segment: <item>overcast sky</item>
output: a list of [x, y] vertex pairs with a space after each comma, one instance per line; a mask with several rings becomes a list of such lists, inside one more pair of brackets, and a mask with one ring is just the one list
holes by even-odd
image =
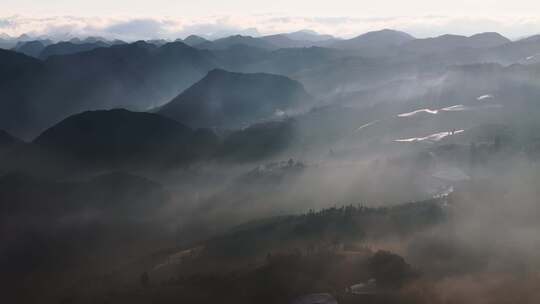
[[426, 0], [337, 0], [327, 1], [305, 0], [106, 0], [1, 0], [0, 33], [16, 35], [26, 32], [41, 34], [70, 35], [100, 34], [128, 38], [165, 38], [192, 33], [210, 36], [218, 36], [233, 32], [249, 34], [264, 34], [310, 28], [325, 33], [348, 37], [379, 28], [394, 28], [407, 31], [419, 37], [433, 36], [445, 33], [468, 34], [489, 31], [497, 31], [513, 38], [540, 33], [540, 0], [516, 0], [512, 1], [490, 0], [456, 0], [448, 1]]
[[267, 13], [285, 13], [293, 15], [312, 15], [325, 16], [329, 15], [354, 16], [374, 15], [381, 17], [400, 15], [452, 14], [489, 15], [498, 14], [540, 14], [540, 1], [534, 0], [516, 0], [512, 1], [490, 0], [454, 0], [450, 1], [426, 0], [376, 0], [335, 0], [331, 1], [299, 0], [189, 0], [75, 0], [2, 0], [2, 10], [14, 14], [70, 15], [85, 16], [129, 14], [158, 15], [164, 14], [177, 16], [190, 15], [210, 15], [218, 13], [246, 14]]

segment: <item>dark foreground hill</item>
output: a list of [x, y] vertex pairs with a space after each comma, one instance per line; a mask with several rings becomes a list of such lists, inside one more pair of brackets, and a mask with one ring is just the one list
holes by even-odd
[[117, 166], [123, 164], [138, 165], [146, 165], [156, 163], [185, 163], [202, 157], [213, 151], [217, 139], [212, 132], [201, 130], [196, 131], [175, 121], [156, 114], [133, 112], [121, 109], [105, 111], [91, 111], [71, 116], [42, 133], [33, 143], [48, 151], [74, 159], [95, 164], [108, 164]]
[[159, 113], [194, 127], [216, 127], [231, 128], [244, 126], [260, 119], [271, 118], [276, 115], [283, 115], [285, 111], [299, 108], [310, 102], [311, 98], [300, 83], [283, 76], [260, 73], [250, 74], [236, 73], [215, 69], [210, 72], [200, 81], [185, 91], [160, 109]]

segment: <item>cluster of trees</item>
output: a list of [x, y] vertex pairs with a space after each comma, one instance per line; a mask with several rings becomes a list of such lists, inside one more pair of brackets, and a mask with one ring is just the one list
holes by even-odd
[[209, 240], [205, 246], [205, 254], [212, 256], [247, 257], [264, 255], [269, 251], [278, 249], [285, 251], [295, 248], [306, 251], [310, 248], [336, 248], [336, 245], [363, 241], [369, 238], [406, 235], [426, 228], [441, 222], [445, 219], [445, 213], [441, 206], [439, 198], [427, 201], [410, 203], [391, 207], [372, 208], [363, 206], [350, 206], [328, 208], [317, 212], [311, 211], [302, 215], [282, 217], [278, 217], [250, 225], [243, 229], [235, 229], [230, 233]]

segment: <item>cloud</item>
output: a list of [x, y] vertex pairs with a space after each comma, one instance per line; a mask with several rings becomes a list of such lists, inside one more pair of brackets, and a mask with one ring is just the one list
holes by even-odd
[[140, 38], [155, 38], [162, 37], [167, 35], [167, 24], [168, 23], [151, 19], [135, 19], [110, 25], [103, 30], [104, 33], [107, 33], [113, 36], [122, 38], [128, 40], [132, 40]]
[[182, 30], [177, 32], [176, 34], [181, 37], [188, 36], [193, 34], [203, 36], [207, 38], [213, 39], [236, 34], [254, 36], [259, 36], [260, 34], [258, 30], [254, 27], [246, 28], [236, 27], [225, 24], [211, 24], [208, 23], [204, 24], [196, 24], [185, 26]]
[[325, 34], [329, 34], [346, 38], [355, 36], [368, 31], [389, 28], [406, 31], [418, 37], [426, 37], [449, 33], [469, 35], [480, 32], [496, 31], [511, 38], [516, 38], [540, 33], [540, 17], [468, 17], [432, 16], [408, 17], [404, 16], [390, 17], [321, 17], [287, 16], [271, 14], [261, 14], [244, 16], [222, 15], [201, 17], [171, 18], [133, 18], [125, 17], [113, 18], [61, 16], [42, 18], [20, 16], [0, 17], [0, 33], [15, 36], [25, 33], [34, 36], [46, 36], [59, 40], [77, 36], [101, 36], [131, 41], [141, 39], [155, 39], [159, 38], [170, 39], [182, 38], [191, 34], [195, 34], [211, 38], [217, 38], [233, 34], [241, 34], [254, 36], [309, 29]]
[[12, 21], [8, 19], [2, 20], [1, 18], [0, 20], [0, 28], [8, 28], [13, 27]]

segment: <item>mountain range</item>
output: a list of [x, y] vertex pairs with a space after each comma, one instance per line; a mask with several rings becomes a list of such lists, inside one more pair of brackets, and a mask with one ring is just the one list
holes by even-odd
[[[58, 43], [42, 40], [19, 44], [19, 51], [42, 58], [29, 58], [11, 51], [0, 51], [1, 79], [0, 128], [24, 139], [31, 139], [40, 132], [69, 115], [88, 110], [122, 108], [139, 111], [158, 107], [170, 102], [201, 79], [210, 71], [216, 69], [245, 73], [268, 73], [282, 75], [302, 83], [309, 94], [322, 99], [335, 98], [336, 94], [352, 94], [422, 73], [442, 73], [448, 65], [482, 62], [533, 64], [540, 53], [540, 41], [533, 37], [512, 42], [496, 33], [487, 33], [470, 36], [444, 35], [436, 38], [416, 39], [406, 33], [390, 30], [369, 32], [345, 41], [309, 32], [301, 32], [261, 37], [233, 36], [213, 41], [194, 36], [186, 38], [187, 44], [180, 41], [170, 43], [160, 42], [155, 44], [141, 41], [129, 44], [118, 41], [107, 41], [98, 37]], [[278, 41], [296, 41], [294, 46], [279, 46]], [[301, 46], [297, 42], [309, 42]]]

